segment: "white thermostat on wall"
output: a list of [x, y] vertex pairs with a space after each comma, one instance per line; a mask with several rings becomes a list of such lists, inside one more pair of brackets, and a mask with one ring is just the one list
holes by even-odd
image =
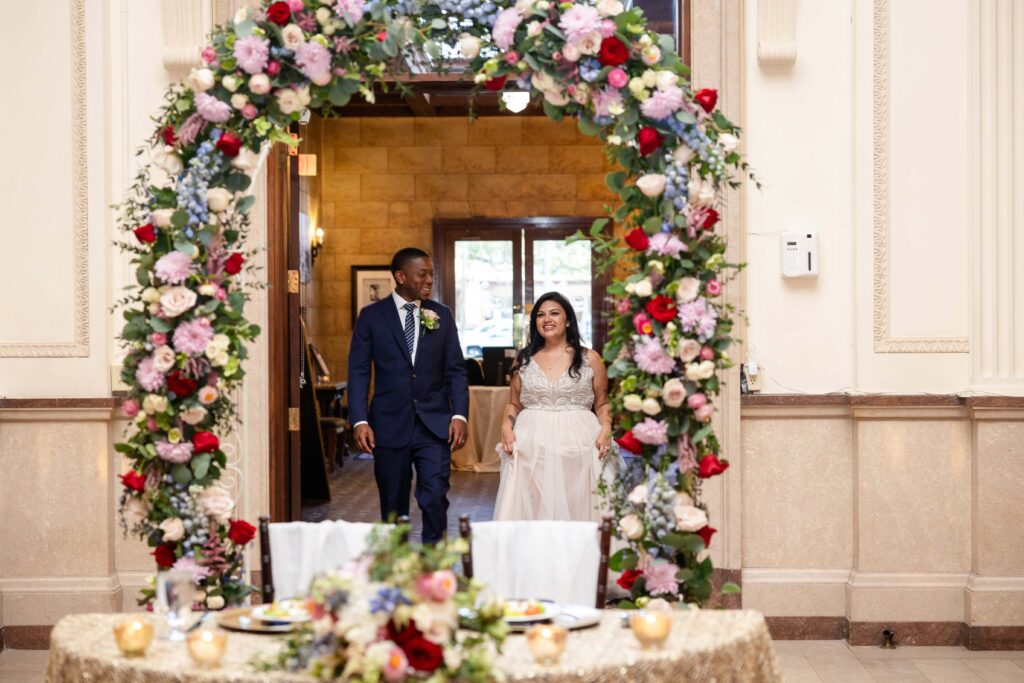
[[781, 272], [783, 278], [797, 278], [818, 277], [818, 242], [816, 233], [811, 231], [803, 232], [788, 231], [781, 234]]

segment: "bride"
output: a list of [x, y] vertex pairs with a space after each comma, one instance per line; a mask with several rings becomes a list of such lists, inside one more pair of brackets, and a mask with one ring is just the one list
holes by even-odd
[[495, 520], [597, 520], [601, 517], [596, 489], [601, 470], [601, 461], [608, 451], [611, 440], [611, 417], [607, 394], [607, 374], [599, 353], [583, 347], [574, 311], [568, 300], [558, 292], [549, 292], [539, 298], [532, 310], [528, 343], [519, 353], [512, 368], [510, 399], [503, 416], [502, 441], [497, 448], [502, 457], [501, 477], [494, 516]]

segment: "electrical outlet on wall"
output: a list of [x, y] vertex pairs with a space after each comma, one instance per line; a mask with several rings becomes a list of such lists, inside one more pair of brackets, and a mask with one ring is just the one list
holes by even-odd
[[761, 391], [762, 385], [763, 368], [759, 365], [757, 361], [749, 361], [746, 365], [746, 369], [748, 390], [752, 393]]

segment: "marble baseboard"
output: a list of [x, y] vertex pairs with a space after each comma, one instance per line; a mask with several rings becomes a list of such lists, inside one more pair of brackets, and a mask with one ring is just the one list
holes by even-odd
[[766, 621], [773, 639], [778, 640], [847, 640], [851, 646], [880, 646], [882, 642], [882, 630], [893, 629], [896, 633], [894, 641], [897, 646], [963, 646], [970, 650], [991, 650], [1024, 651], [1024, 626], [969, 626], [962, 622], [851, 622], [845, 617], [789, 617], [767, 616]]
[[968, 626], [962, 622], [896, 622], [850, 622], [849, 643], [853, 646], [880, 646], [883, 639], [882, 633], [886, 628], [895, 631], [894, 643], [898, 646], [966, 646], [968, 639]]
[[966, 645], [969, 650], [1005, 650], [1024, 651], [1024, 626], [970, 626], [968, 630], [968, 641]]
[[848, 638], [850, 623], [845, 617], [831, 616], [807, 617], [783, 616], [766, 616], [765, 619], [773, 639], [778, 640], [844, 640]]
[[0, 650], [8, 649], [13, 650], [48, 650], [50, 645], [50, 634], [53, 625], [23, 625], [21, 626], [7, 626], [0, 628]]

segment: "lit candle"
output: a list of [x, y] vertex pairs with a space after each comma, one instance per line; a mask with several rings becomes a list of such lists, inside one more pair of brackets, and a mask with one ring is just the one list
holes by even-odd
[[567, 636], [567, 630], [557, 625], [537, 624], [529, 629], [526, 635], [529, 647], [536, 661], [544, 665], [549, 665], [557, 663], [565, 648]]
[[189, 652], [195, 662], [202, 666], [216, 666], [223, 656], [226, 649], [227, 639], [227, 633], [205, 629], [201, 629], [188, 634], [187, 644]]
[[661, 646], [667, 638], [671, 630], [672, 620], [670, 614], [658, 611], [646, 612], [641, 611], [632, 615], [630, 619], [630, 625], [634, 634], [644, 649]]
[[143, 655], [152, 641], [154, 630], [150, 622], [141, 618], [134, 617], [123, 620], [113, 628], [116, 643], [121, 652], [126, 656], [130, 657]]

